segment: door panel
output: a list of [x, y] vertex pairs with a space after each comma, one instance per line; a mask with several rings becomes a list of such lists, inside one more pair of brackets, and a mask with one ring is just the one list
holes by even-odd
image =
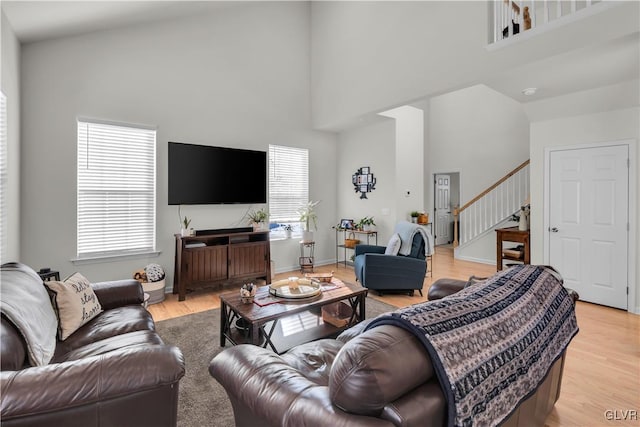
[[451, 224], [453, 219], [451, 212], [451, 203], [450, 199], [451, 193], [451, 182], [450, 175], [444, 174], [437, 174], [435, 177], [435, 232], [435, 244], [437, 245], [450, 243], [454, 237], [451, 234]]
[[550, 154], [550, 167], [549, 246], [550, 262], [565, 278], [565, 286], [576, 289], [582, 300], [619, 308], [627, 309], [628, 233], [628, 182], [629, 172], [627, 164], [628, 147], [623, 145], [581, 149], [554, 151]]

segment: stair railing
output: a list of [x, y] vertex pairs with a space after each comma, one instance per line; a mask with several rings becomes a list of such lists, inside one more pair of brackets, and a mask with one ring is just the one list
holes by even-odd
[[523, 203], [529, 196], [529, 168], [530, 160], [526, 160], [495, 183], [459, 208], [454, 208], [453, 212], [454, 220], [454, 247], [464, 244], [494, 227], [519, 210]]
[[493, 0], [493, 30], [490, 42], [495, 43], [500, 41], [547, 24], [554, 21], [560, 22], [570, 17], [591, 13], [608, 6], [606, 1], [598, 0], [521, 0], [517, 1], [509, 0]]

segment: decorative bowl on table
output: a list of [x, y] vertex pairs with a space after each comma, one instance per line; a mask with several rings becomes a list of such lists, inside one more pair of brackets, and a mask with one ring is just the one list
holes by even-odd
[[277, 297], [293, 299], [307, 298], [319, 295], [321, 292], [321, 288], [320, 283], [307, 278], [289, 277], [290, 278], [274, 281], [269, 287], [269, 293]]

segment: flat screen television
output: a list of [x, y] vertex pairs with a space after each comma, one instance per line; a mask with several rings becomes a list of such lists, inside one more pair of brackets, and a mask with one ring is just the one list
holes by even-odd
[[243, 204], [266, 203], [267, 197], [267, 152], [172, 142], [168, 142], [168, 205], [191, 204]]

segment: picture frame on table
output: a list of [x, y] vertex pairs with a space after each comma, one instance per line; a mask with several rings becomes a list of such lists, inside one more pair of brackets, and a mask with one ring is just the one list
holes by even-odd
[[340, 228], [343, 229], [353, 229], [355, 228], [353, 219], [341, 219], [340, 224]]

